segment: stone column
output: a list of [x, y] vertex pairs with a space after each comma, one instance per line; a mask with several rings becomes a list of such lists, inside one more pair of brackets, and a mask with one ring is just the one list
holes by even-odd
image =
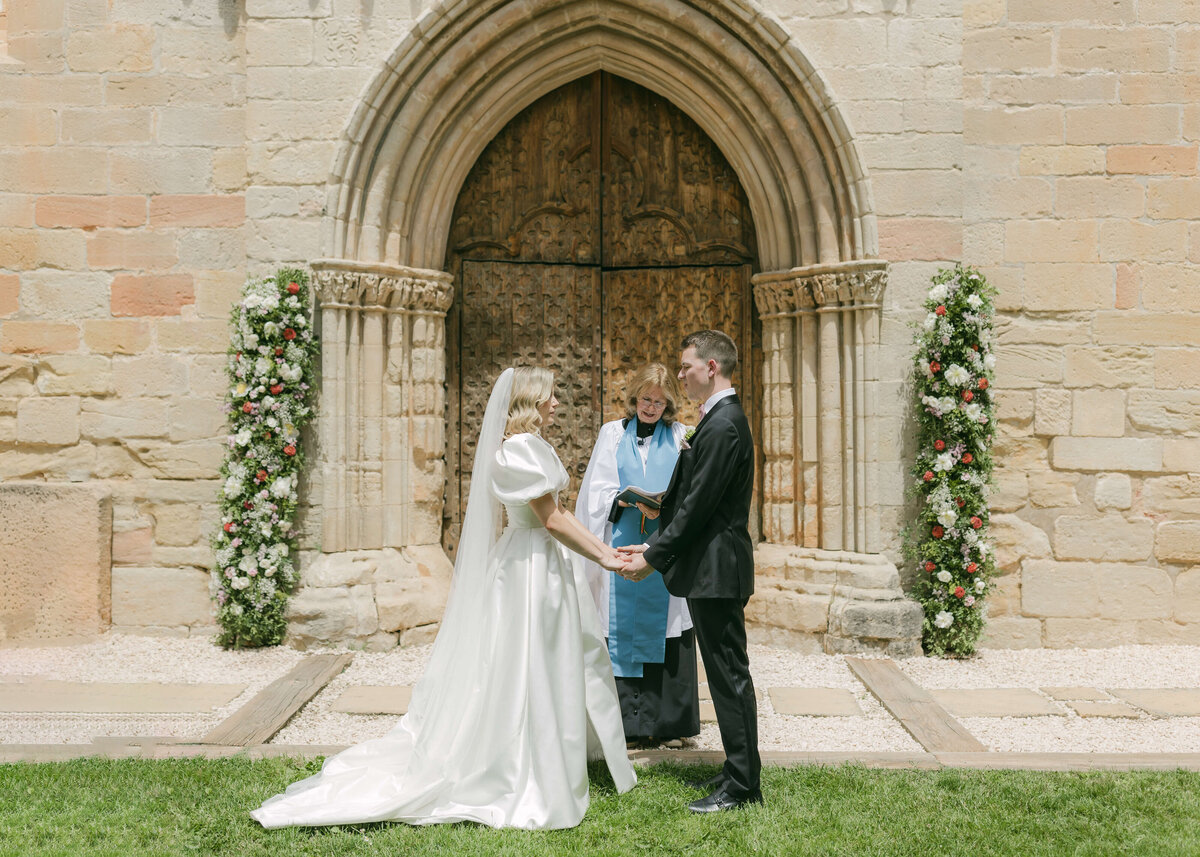
[[836, 651], [880, 648], [893, 653], [919, 653], [921, 608], [903, 596], [893, 564], [878, 553], [881, 544], [877, 503], [876, 362], [881, 297], [887, 278], [887, 263], [870, 260], [815, 266], [754, 276], [755, 301], [763, 324], [764, 359], [763, 448], [765, 461], [762, 495], [764, 544], [758, 549], [759, 592], [748, 611], [760, 637]]
[[379, 647], [430, 637], [441, 614], [451, 566], [440, 546], [444, 463], [445, 315], [452, 302], [452, 277], [449, 273], [345, 260], [319, 260], [312, 262], [321, 321], [322, 366], [316, 462], [319, 496], [310, 498], [321, 521], [319, 549], [302, 555], [302, 586], [292, 603], [291, 638], [299, 645], [326, 640], [354, 641]]

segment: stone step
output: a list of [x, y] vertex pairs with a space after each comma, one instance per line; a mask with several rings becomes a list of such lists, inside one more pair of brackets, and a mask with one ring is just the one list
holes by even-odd
[[1067, 712], [1033, 690], [1022, 688], [990, 688], [986, 689], [952, 689], [934, 690], [930, 692], [934, 699], [956, 717], [1020, 717], [1062, 715]]

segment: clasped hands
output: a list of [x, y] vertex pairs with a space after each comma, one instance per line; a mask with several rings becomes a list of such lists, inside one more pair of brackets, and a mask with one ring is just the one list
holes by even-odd
[[645, 545], [632, 545], [615, 549], [603, 564], [605, 568], [631, 581], [638, 582], [646, 578], [654, 570], [647, 563], [643, 555]]

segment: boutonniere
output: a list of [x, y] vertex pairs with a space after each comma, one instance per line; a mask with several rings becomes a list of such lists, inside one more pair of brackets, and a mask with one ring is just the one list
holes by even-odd
[[689, 428], [686, 432], [681, 441], [681, 449], [690, 449], [690, 441], [696, 433], [696, 428]]

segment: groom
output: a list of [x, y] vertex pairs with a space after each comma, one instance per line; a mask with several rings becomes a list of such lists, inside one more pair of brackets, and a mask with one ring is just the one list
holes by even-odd
[[660, 528], [647, 545], [620, 549], [629, 556], [622, 576], [641, 581], [655, 569], [661, 572], [669, 593], [686, 598], [698, 639], [726, 756], [724, 767], [717, 776], [696, 786], [714, 789], [709, 796], [689, 804], [690, 810], [700, 813], [732, 809], [748, 803], [761, 803], [756, 699], [748, 664], [744, 608], [753, 590], [753, 549], [748, 527], [753, 481], [754, 446], [749, 424], [730, 380], [738, 364], [737, 348], [728, 335], [714, 329], [695, 332], [683, 339], [679, 377], [689, 398], [702, 402], [700, 422], [680, 456], [663, 500]]

